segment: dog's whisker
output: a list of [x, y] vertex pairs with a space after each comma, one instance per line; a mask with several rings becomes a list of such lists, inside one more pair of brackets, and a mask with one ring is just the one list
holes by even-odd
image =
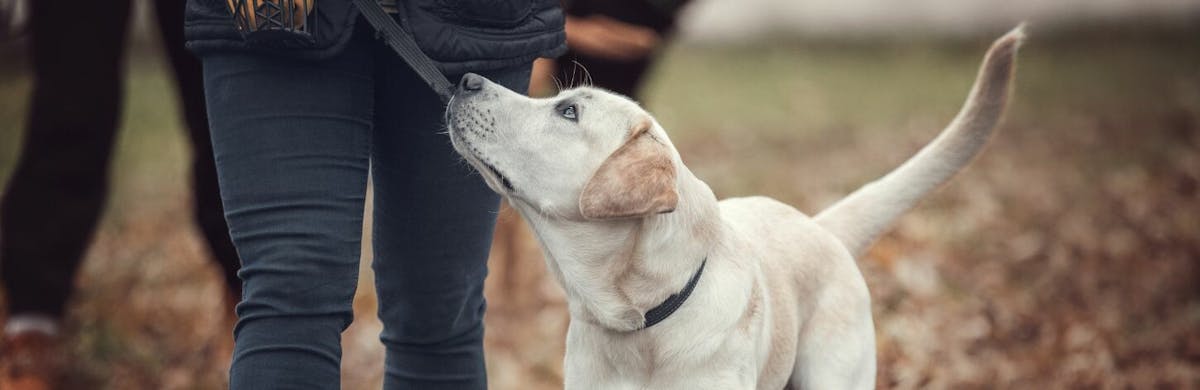
[[551, 78], [555, 86], [555, 93], [557, 93], [563, 90], [563, 86], [561, 81], [557, 76], [557, 75], [552, 73]]
[[592, 77], [589, 70], [582, 64], [576, 60], [573, 59], [572, 61], [577, 69], [582, 69], [584, 78], [580, 81], [583, 83], [583, 86], [590, 86], [594, 85]]
[[[575, 86], [576, 74], [578, 67], [576, 66], [572, 66], [571, 74], [568, 81], [568, 88], [574, 88]], [[572, 62], [575, 63], [574, 59]]]

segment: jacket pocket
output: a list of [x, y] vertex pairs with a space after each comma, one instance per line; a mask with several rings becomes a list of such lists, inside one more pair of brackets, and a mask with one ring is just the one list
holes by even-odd
[[532, 14], [533, 0], [437, 0], [428, 4], [436, 9], [430, 10], [446, 20], [457, 22], [461, 25], [475, 27], [489, 27], [508, 28], [522, 24]]

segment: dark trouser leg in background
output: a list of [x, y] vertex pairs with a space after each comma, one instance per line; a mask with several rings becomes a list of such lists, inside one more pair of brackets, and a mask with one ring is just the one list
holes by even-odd
[[[453, 150], [443, 127], [444, 104], [393, 52], [380, 46], [377, 50], [376, 116], [372, 157], [375, 200], [373, 234], [374, 258], [380, 317], [385, 327], [381, 338], [387, 348], [385, 389], [485, 389], [487, 384], [483, 352], [484, 279], [499, 198]], [[528, 90], [531, 64], [512, 69], [480, 73], [498, 83], [523, 94]]]
[[89, 242], [106, 198], [109, 162], [122, 96], [122, 55], [130, 4], [129, 0], [94, 1], [32, 0], [32, 54], [34, 70], [34, 91], [21, 157], [0, 205], [0, 274], [6, 287], [10, 314], [38, 313], [61, 318], [83, 253]]
[[174, 72], [180, 99], [180, 103], [188, 133], [192, 152], [191, 179], [193, 198], [193, 216], [208, 245], [212, 256], [221, 268], [223, 279], [233, 298], [240, 298], [242, 289], [241, 282], [236, 276], [240, 265], [235, 248], [230, 238], [221, 203], [205, 105], [201, 62], [184, 48], [185, 40], [183, 34], [185, 0], [157, 0], [156, 13], [164, 47]]
[[244, 54], [215, 54], [203, 58], [205, 85], [215, 159], [230, 233], [242, 259], [243, 300], [239, 305], [230, 383], [231, 389], [335, 389], [340, 383], [341, 334], [353, 319], [352, 302], [357, 283], [363, 211], [369, 162], [374, 83], [369, 45], [375, 42], [368, 36], [353, 39], [340, 55], [326, 61], [299, 61], [276, 57]]

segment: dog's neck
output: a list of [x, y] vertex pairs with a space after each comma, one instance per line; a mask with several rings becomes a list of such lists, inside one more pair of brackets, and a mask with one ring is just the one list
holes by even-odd
[[512, 202], [530, 224], [541, 244], [549, 267], [567, 292], [570, 311], [574, 319], [587, 321], [614, 331], [633, 331], [643, 327], [645, 313], [682, 289], [709, 253], [719, 231], [719, 212], [716, 199], [709, 187], [680, 165], [679, 174], [679, 202], [674, 212], [637, 219], [601, 221], [579, 221], [544, 214], [529, 205], [518, 202]]

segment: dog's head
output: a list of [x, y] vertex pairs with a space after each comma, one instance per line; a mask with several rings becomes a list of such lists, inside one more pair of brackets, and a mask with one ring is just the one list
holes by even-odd
[[678, 155], [662, 129], [649, 114], [628, 98], [601, 89], [586, 87], [567, 90], [552, 98], [536, 99], [517, 94], [478, 75], [467, 74], [461, 80], [447, 112], [449, 132], [454, 148], [481, 173], [490, 188], [511, 199], [525, 203], [545, 214], [590, 220], [635, 218], [674, 211], [679, 198], [677, 182]]

